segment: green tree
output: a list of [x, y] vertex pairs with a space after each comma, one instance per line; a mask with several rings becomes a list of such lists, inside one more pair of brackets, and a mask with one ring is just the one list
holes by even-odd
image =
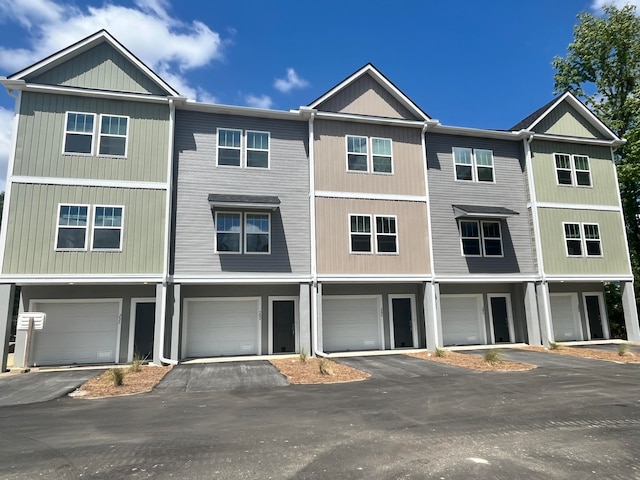
[[586, 12], [578, 14], [578, 23], [574, 28], [574, 40], [568, 47], [566, 57], [555, 57], [552, 63], [556, 71], [554, 79], [556, 94], [569, 90], [583, 101], [591, 110], [621, 138], [627, 138], [627, 143], [616, 151], [616, 160], [630, 252], [636, 288], [636, 297], [639, 298], [640, 278], [640, 120], [640, 19], [634, 6], [615, 7], [611, 5], [604, 7], [602, 17]]

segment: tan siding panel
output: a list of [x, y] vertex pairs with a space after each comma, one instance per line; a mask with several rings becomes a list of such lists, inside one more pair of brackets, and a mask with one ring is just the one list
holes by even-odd
[[[569, 203], [595, 205], [618, 205], [618, 191], [616, 187], [614, 168], [612, 164], [610, 148], [606, 147], [573, 144], [567, 143], [534, 140], [531, 145], [532, 151], [532, 159], [537, 201], [542, 202]], [[592, 187], [561, 186], [557, 184], [554, 153], [588, 155], [592, 181]]]
[[[600, 275], [615, 274], [626, 275], [630, 274], [629, 264], [620, 215], [618, 212], [594, 211], [540, 208], [539, 215], [542, 249], [545, 272], [549, 274], [564, 275]], [[585, 258], [587, 257], [569, 258], [566, 254], [563, 227], [562, 222], [574, 222], [597, 223], [599, 227], [603, 257]]]
[[[429, 256], [426, 203], [416, 202], [364, 200], [328, 198], [316, 198], [317, 213], [318, 270], [319, 274], [429, 274], [431, 270]], [[397, 215], [397, 222], [399, 255], [364, 254], [349, 254], [349, 214]]]
[[[140, 274], [161, 273], [163, 259], [165, 191], [159, 191], [113, 188], [79, 187], [19, 184], [13, 184], [9, 216], [9, 224], [3, 274]], [[123, 252], [55, 252], [57, 213], [59, 204], [118, 205], [124, 206]], [[87, 236], [90, 242], [91, 228]]]
[[601, 133], [588, 122], [570, 105], [565, 102], [563, 102], [547, 115], [534, 129], [537, 133], [543, 133], [575, 137], [592, 138], [604, 138]]
[[372, 77], [368, 74], [365, 74], [356, 80], [318, 106], [318, 110], [325, 111], [393, 118], [412, 120], [420, 120], [417, 116], [411, 112], [395, 98]]
[[[168, 144], [168, 106], [136, 102], [126, 102], [78, 97], [23, 93], [17, 142], [17, 152], [14, 174], [33, 176], [162, 182], [166, 181], [167, 148]], [[65, 115], [67, 111], [130, 116], [127, 158], [120, 158], [96, 155], [97, 147], [97, 140], [94, 135], [94, 156], [62, 155], [65, 126]], [[99, 123], [99, 115], [95, 121]]]
[[[315, 130], [315, 163], [316, 189], [331, 191], [415, 195], [425, 196], [424, 172], [424, 164], [421, 141], [421, 130], [417, 129], [331, 121], [316, 121]], [[390, 175], [347, 171], [346, 135], [388, 138], [392, 139], [393, 163], [394, 174]]]

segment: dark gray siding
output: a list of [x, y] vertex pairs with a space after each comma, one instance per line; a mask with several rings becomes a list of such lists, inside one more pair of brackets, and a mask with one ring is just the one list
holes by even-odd
[[[430, 196], [434, 266], [436, 274], [507, 274], [530, 273], [534, 271], [532, 238], [530, 234], [523, 170], [524, 160], [520, 159], [521, 143], [489, 139], [438, 134], [426, 134], [429, 192]], [[520, 213], [501, 221], [504, 258], [466, 257], [462, 256], [457, 222], [451, 207], [456, 204], [502, 206]], [[495, 183], [455, 181], [452, 151], [453, 146], [493, 150]]]
[[[207, 275], [243, 273], [277, 273], [310, 274], [310, 238], [308, 162], [308, 128], [306, 122], [261, 119], [185, 111], [178, 111], [176, 117], [177, 197], [176, 201], [174, 274], [179, 275]], [[208, 203], [208, 196], [213, 194], [272, 195], [279, 197], [281, 204], [271, 215], [271, 255], [219, 255], [214, 252], [215, 231], [212, 211]], [[270, 132], [270, 169], [250, 169], [227, 167], [216, 167], [216, 128], [246, 129]]]

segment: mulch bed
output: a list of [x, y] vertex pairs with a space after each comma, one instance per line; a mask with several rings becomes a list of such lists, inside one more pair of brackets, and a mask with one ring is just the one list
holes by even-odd
[[[297, 358], [292, 358], [274, 359], [270, 361], [287, 379], [291, 384], [318, 384], [348, 382], [364, 380], [370, 377], [369, 374], [332, 360], [308, 357], [304, 362]], [[322, 374], [320, 370], [320, 363], [324, 361], [331, 373], [329, 374]]]
[[640, 357], [631, 352], [627, 352], [623, 355], [621, 355], [616, 351], [612, 351], [590, 348], [575, 348], [564, 346], [554, 349], [538, 346], [525, 346], [521, 349], [564, 355], [610, 361], [625, 363], [640, 363]]
[[504, 360], [499, 360], [495, 362], [488, 362], [482, 356], [473, 354], [464, 354], [447, 350], [443, 356], [437, 356], [432, 352], [425, 352], [407, 353], [408, 356], [464, 368], [480, 371], [517, 371], [530, 370], [537, 367], [534, 365]]
[[122, 386], [115, 386], [109, 381], [107, 372], [92, 378], [82, 385], [77, 391], [72, 393], [71, 396], [85, 398], [96, 398], [109, 397], [142, 393], [151, 391], [171, 369], [171, 366], [142, 366], [138, 372], [132, 372], [128, 371], [128, 366], [121, 367], [126, 372]]

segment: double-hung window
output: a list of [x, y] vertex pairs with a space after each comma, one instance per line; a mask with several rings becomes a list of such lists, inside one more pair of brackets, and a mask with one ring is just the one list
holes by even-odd
[[89, 205], [59, 205], [57, 225], [56, 244], [56, 250], [86, 250], [87, 242], [88, 219]]
[[257, 131], [220, 128], [217, 131], [217, 166], [228, 166], [246, 168], [269, 168], [270, 133]]
[[[361, 215], [353, 214], [349, 216], [350, 253], [363, 253], [394, 254], [398, 254], [398, 244], [397, 219], [395, 216], [379, 215]], [[374, 221], [372, 226], [372, 216]], [[373, 240], [375, 234], [375, 244]]]
[[92, 155], [93, 153], [95, 114], [71, 112], [66, 112], [65, 133], [63, 151], [66, 154], [71, 154]]
[[371, 215], [350, 215], [350, 253], [373, 253], [372, 238], [371, 219]]
[[221, 253], [270, 254], [270, 241], [271, 235], [270, 226], [271, 222], [269, 213], [251, 213], [229, 212], [216, 212], [215, 218], [216, 238], [216, 252]]
[[497, 257], [503, 256], [501, 229], [500, 222], [489, 221], [462, 220], [459, 222], [462, 250], [463, 256], [474, 256]]
[[[82, 251], [87, 250], [87, 244], [90, 237], [91, 250], [122, 251], [124, 206], [107, 206], [95, 205], [92, 211], [90, 205], [61, 204], [58, 208], [58, 214], [55, 249], [63, 251], [71, 251], [75, 250]], [[89, 235], [89, 226], [91, 226], [91, 235]], [[92, 215], [92, 222], [89, 216]]]
[[561, 153], [554, 154], [557, 184], [559, 185], [588, 187], [592, 186], [589, 157], [584, 155], [572, 155]]
[[376, 243], [377, 253], [386, 254], [393, 254], [398, 253], [396, 218], [395, 216], [375, 216], [376, 226]]
[[453, 153], [455, 176], [456, 180], [463, 181], [486, 182], [494, 183], [494, 169], [493, 152], [490, 150], [465, 148], [459, 147], [453, 147]]
[[590, 257], [594, 256], [598, 257], [602, 256], [602, 249], [599, 228], [599, 224], [583, 223], [564, 223], [563, 226], [567, 256], [572, 257], [581, 257], [585, 256]]
[[385, 174], [393, 174], [393, 164], [392, 143], [391, 139], [384, 138], [348, 135], [346, 138], [347, 144], [347, 171], [356, 172], [369, 172]]
[[112, 156], [125, 157], [127, 149], [127, 139], [128, 117], [108, 115], [101, 115], [100, 118], [99, 155], [106, 156]]
[[119, 206], [96, 206], [94, 211], [93, 226], [93, 233], [92, 250], [121, 250], [122, 246], [123, 207]]

